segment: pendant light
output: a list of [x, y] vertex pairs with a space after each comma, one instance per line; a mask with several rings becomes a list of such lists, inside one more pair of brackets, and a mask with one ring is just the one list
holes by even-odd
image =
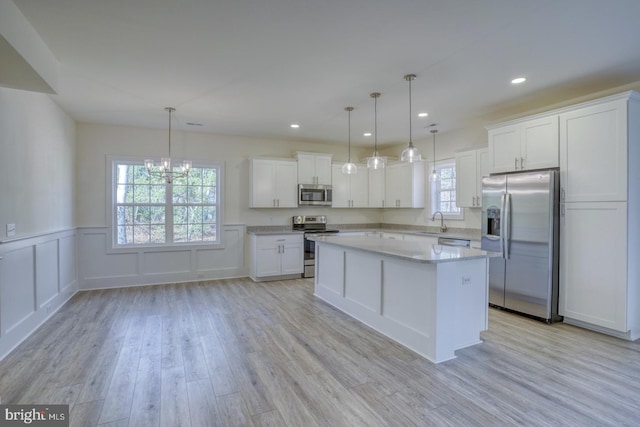
[[401, 154], [401, 161], [412, 163], [410, 162], [420, 161], [422, 157], [418, 149], [414, 145], [412, 139], [412, 131], [411, 127], [412, 121], [411, 83], [411, 81], [416, 78], [416, 74], [408, 74], [404, 76], [405, 80], [409, 82], [409, 142], [407, 148], [404, 149]]
[[357, 166], [351, 162], [351, 112], [355, 108], [350, 106], [344, 108], [348, 113], [348, 162], [342, 166], [342, 173], [349, 175], [357, 173]]
[[431, 182], [436, 182], [439, 180], [439, 176], [436, 169], [436, 153], [435, 149], [436, 145], [436, 133], [439, 132], [435, 129], [433, 129], [429, 132], [431, 132], [433, 136], [433, 169], [429, 177], [429, 178]]
[[171, 166], [171, 120], [172, 114], [176, 109], [172, 107], [166, 107], [165, 109], [169, 114], [168, 139], [168, 157], [162, 157], [158, 167], [155, 166], [153, 159], [146, 159], [144, 162], [146, 168], [149, 175], [158, 177], [164, 180], [167, 184], [171, 184], [175, 178], [182, 178], [188, 176], [190, 170], [193, 162], [184, 160], [179, 171], [174, 171]]
[[382, 94], [375, 92], [370, 94], [370, 97], [374, 98], [374, 150], [373, 157], [370, 157], [367, 162], [367, 168], [372, 169], [383, 169], [385, 166], [385, 159], [379, 156], [377, 149], [377, 100]]

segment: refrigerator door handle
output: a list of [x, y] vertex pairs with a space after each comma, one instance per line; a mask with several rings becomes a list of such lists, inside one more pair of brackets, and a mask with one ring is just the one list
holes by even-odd
[[500, 210], [501, 214], [503, 217], [501, 221], [500, 222], [500, 227], [499, 225], [500, 231], [500, 250], [502, 254], [502, 258], [505, 259], [504, 234], [504, 229], [505, 219], [504, 217], [505, 213], [506, 193], [501, 194], [501, 203]]
[[511, 193], [504, 193], [504, 218], [502, 224], [504, 227], [504, 233], [502, 233], [504, 245], [503, 254], [504, 259], [510, 259], [510, 239], [511, 223]]

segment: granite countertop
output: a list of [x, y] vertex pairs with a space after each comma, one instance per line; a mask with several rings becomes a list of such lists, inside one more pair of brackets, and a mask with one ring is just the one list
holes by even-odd
[[476, 249], [457, 247], [452, 247], [434, 244], [427, 241], [422, 241], [418, 240], [412, 241], [389, 239], [380, 239], [363, 236], [351, 235], [323, 235], [310, 238], [320, 243], [325, 243], [363, 251], [391, 256], [407, 260], [423, 263], [434, 263], [458, 261], [500, 256], [500, 254]]
[[[396, 233], [430, 237], [441, 237], [470, 240], [481, 240], [481, 231], [474, 229], [452, 228], [443, 233], [439, 231], [439, 227], [426, 227], [414, 228], [382, 224], [382, 227], [376, 227], [375, 224], [363, 224], [359, 225], [343, 224], [328, 224], [327, 228], [340, 230], [341, 233], [360, 232], [365, 232]], [[302, 231], [293, 231], [289, 224], [284, 226], [247, 226], [247, 234], [261, 235], [296, 234]]]

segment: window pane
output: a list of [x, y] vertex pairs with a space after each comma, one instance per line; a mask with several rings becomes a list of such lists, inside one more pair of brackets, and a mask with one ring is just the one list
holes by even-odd
[[150, 242], [153, 243], [165, 243], [166, 239], [165, 238], [165, 228], [164, 224], [160, 225], [151, 225], [150, 230], [151, 231], [150, 238]]
[[202, 232], [203, 228], [202, 224], [191, 224], [188, 226], [189, 232], [189, 241], [193, 242], [194, 241], [202, 241]]
[[208, 204], [215, 204], [217, 200], [216, 189], [216, 187], [204, 187], [203, 190], [203, 203]]
[[137, 225], [133, 227], [134, 229], [134, 243], [138, 244], [145, 243], [149, 243], [150, 241], [150, 233], [149, 226], [147, 225]]
[[134, 197], [132, 202], [138, 204], [145, 204], [150, 202], [149, 186], [143, 185], [145, 186], [140, 186], [136, 185], [135, 187], [134, 185]]
[[202, 168], [192, 168], [190, 172], [189, 171], [188, 181], [189, 185], [196, 185], [201, 186], [202, 184]]
[[184, 224], [188, 223], [188, 218], [187, 207], [185, 206], [174, 206], [173, 211], [173, 221], [174, 225], [180, 224]]
[[139, 206], [135, 208], [135, 216], [134, 220], [135, 224], [150, 224], [150, 207], [146, 206]]
[[204, 186], [216, 186], [217, 183], [216, 178], [216, 169], [204, 168], [203, 171], [203, 177], [202, 181]]
[[216, 208], [214, 207], [206, 207], [204, 208], [203, 209], [203, 215], [202, 222], [205, 223], [215, 223], [216, 221]]
[[133, 183], [133, 171], [131, 165], [125, 165], [121, 164], [116, 166], [116, 183], [119, 184]]
[[193, 204], [198, 204], [202, 203], [202, 187], [200, 186], [189, 186], [188, 189], [188, 203]]
[[173, 203], [178, 203], [180, 204], [187, 203], [187, 187], [184, 185], [175, 185], [174, 183], [173, 188]]
[[166, 197], [166, 189], [165, 185], [150, 185], [150, 193], [149, 202], [151, 203], [164, 204]]
[[116, 210], [116, 225], [129, 225], [133, 224], [133, 207], [129, 206], [118, 206]]
[[153, 224], [161, 224], [164, 228], [165, 218], [165, 208], [163, 207], [151, 207], [150, 210], [150, 223]]
[[201, 223], [202, 221], [202, 214], [203, 208], [200, 206], [192, 206], [190, 207], [189, 208], [189, 217], [188, 221], [190, 224], [197, 223]]
[[147, 185], [150, 181], [150, 177], [147, 171], [145, 166], [141, 165], [134, 165], [136, 166], [132, 166], [134, 173], [133, 172], [134, 177], [133, 177], [135, 184], [143, 185]]
[[208, 224], [203, 227], [203, 240], [206, 241], [215, 241], [217, 236], [215, 224]]
[[174, 234], [173, 238], [174, 242], [186, 242], [188, 241], [187, 236], [187, 225], [185, 224], [174, 224]]
[[117, 243], [122, 245], [129, 244], [133, 243], [133, 227], [127, 226], [118, 226], [117, 229]]

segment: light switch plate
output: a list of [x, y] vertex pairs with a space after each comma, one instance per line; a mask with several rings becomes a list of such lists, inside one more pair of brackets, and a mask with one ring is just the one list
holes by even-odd
[[15, 236], [16, 230], [16, 224], [14, 223], [10, 223], [12, 224], [6, 224], [6, 233], [7, 237]]

